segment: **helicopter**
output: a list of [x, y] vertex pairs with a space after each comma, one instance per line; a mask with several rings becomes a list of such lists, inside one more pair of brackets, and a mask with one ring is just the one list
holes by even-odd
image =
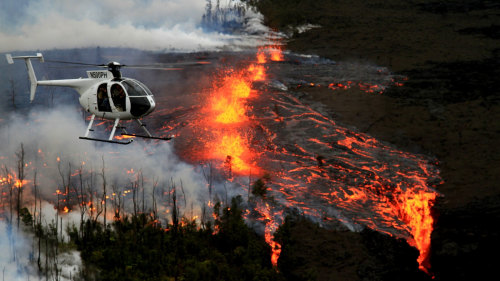
[[[69, 87], [74, 89], [80, 94], [79, 101], [84, 110], [92, 114], [88, 126], [84, 135], [79, 137], [80, 139], [103, 142], [122, 144], [129, 144], [133, 141], [132, 137], [125, 140], [114, 140], [116, 128], [121, 129], [123, 136], [163, 140], [169, 140], [174, 137], [154, 137], [140, 120], [154, 111], [156, 105], [154, 97], [148, 87], [138, 80], [121, 76], [120, 69], [126, 66], [117, 62], [113, 61], [106, 64], [90, 64], [77, 62], [55, 61], [45, 60], [41, 53], [37, 53], [36, 56], [13, 56], [10, 54], [6, 54], [6, 59], [9, 64], [13, 64], [15, 59], [24, 60], [27, 68], [30, 85], [30, 102], [34, 101], [37, 86], [52, 86]], [[37, 80], [31, 61], [33, 59], [37, 59], [41, 62], [48, 62], [65, 63], [106, 68], [105, 70], [93, 70], [87, 71], [88, 78], [67, 79], [57, 80]], [[89, 136], [96, 117], [115, 121], [108, 139], [94, 138]], [[125, 127], [119, 126], [121, 120], [134, 120], [145, 134], [129, 134]], [[171, 63], [169, 68], [156, 66], [150, 69], [176, 70], [181, 68], [173, 68]], [[184, 63], [178, 63], [175, 65], [181, 65], [206, 64], [206, 62], [188, 62]], [[144, 66], [127, 66], [136, 68], [149, 69]]]

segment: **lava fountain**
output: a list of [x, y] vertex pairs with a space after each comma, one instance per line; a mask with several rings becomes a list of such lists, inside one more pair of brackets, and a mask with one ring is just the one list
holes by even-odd
[[[219, 72], [211, 87], [200, 97], [206, 106], [182, 110], [175, 120], [164, 121], [163, 128], [177, 131], [176, 149], [181, 157], [197, 163], [215, 161], [228, 180], [241, 186], [245, 193], [250, 194], [250, 185], [247, 179], [268, 175], [271, 180], [267, 183], [267, 197], [255, 199], [246, 218], [249, 223], [256, 222], [263, 226], [265, 236], [273, 251], [272, 262], [276, 265], [281, 248], [271, 237], [288, 211], [293, 210], [327, 228], [347, 228], [353, 231], [359, 231], [365, 227], [405, 240], [421, 252], [418, 260], [420, 269], [429, 272], [430, 235], [433, 227], [431, 209], [438, 194], [433, 187], [441, 183], [435, 159], [401, 151], [370, 136], [336, 123], [321, 106], [304, 102], [301, 91], [289, 91], [295, 80], [288, 77], [279, 77], [279, 73], [300, 73], [302, 66], [299, 58], [288, 64], [282, 55], [272, 55], [281, 49], [271, 47], [259, 49], [254, 57], [249, 59], [238, 68], [226, 68]], [[372, 92], [376, 89], [385, 89], [388, 85], [372, 79], [368, 81], [352, 81], [358, 85], [370, 85], [365, 91]], [[395, 81], [386, 71], [377, 71], [375, 77], [382, 77], [384, 81]], [[318, 61], [313, 68], [329, 69], [335, 65]]]

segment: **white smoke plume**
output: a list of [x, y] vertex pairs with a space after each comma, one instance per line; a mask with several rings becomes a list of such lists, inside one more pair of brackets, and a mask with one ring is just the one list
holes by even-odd
[[[229, 44], [244, 45], [254, 45], [260, 42], [258, 38], [241, 35], [235, 35], [223, 34], [216, 31], [206, 32], [200, 24], [206, 8], [207, 0], [116, 0], [82, 1], [43, 0], [23, 1], [8, 0], [0, 2], [0, 52], [89, 47], [126, 47], [147, 50], [212, 50]], [[261, 23], [261, 16], [249, 10], [246, 29], [251, 33], [266, 30]], [[222, 6], [225, 2], [232, 3], [236, 1], [221, 1]]]
[[[177, 197], [182, 199], [181, 207], [195, 214], [199, 214], [203, 205], [208, 199], [208, 191], [205, 178], [199, 168], [183, 162], [172, 151], [172, 144], [167, 142], [153, 143], [142, 140], [138, 140], [127, 146], [111, 144], [105, 144], [82, 140], [78, 139], [85, 131], [86, 127], [85, 121], [73, 107], [65, 106], [52, 111], [44, 110], [35, 112], [28, 116], [13, 115], [2, 130], [0, 154], [3, 158], [2, 163], [5, 167], [16, 167], [16, 152], [19, 153], [21, 142], [25, 150], [26, 176], [29, 187], [33, 185], [35, 171], [37, 175], [37, 186], [44, 199], [57, 204], [57, 191], [65, 194], [64, 178], [71, 173], [70, 192], [79, 184], [77, 174], [81, 171], [86, 182], [91, 172], [95, 180], [91, 184], [97, 188], [97, 193], [102, 194], [103, 181], [102, 173], [106, 178], [108, 199], [113, 200], [113, 193], [121, 192], [121, 196], [126, 197], [125, 204], [131, 204], [130, 199], [132, 195], [125, 191], [130, 190], [133, 182], [137, 182], [140, 175], [146, 199], [145, 205], [151, 209], [153, 187], [156, 186], [157, 200], [156, 204], [164, 207], [163, 211], [167, 211], [167, 193], [172, 192], [172, 185], [176, 186]], [[104, 131], [106, 126], [104, 125], [95, 129]], [[66, 195], [59, 194], [60, 200]]]
[[[35, 271], [29, 259], [31, 251], [31, 238], [25, 237], [25, 234], [9, 227], [4, 221], [0, 220], [0, 275], [3, 280], [26, 280], [28, 276], [33, 276]], [[37, 279], [32, 277], [33, 281]]]
[[[97, 143], [78, 139], [86, 129], [84, 119], [72, 106], [64, 106], [54, 110], [40, 110], [34, 111], [26, 116], [13, 114], [1, 123], [0, 145], [0, 180], [5, 174], [6, 167], [16, 179], [18, 161], [22, 143], [25, 154], [25, 179], [22, 203], [35, 216], [40, 215], [41, 224], [59, 223], [60, 240], [68, 241], [66, 228], [74, 225], [78, 227], [80, 223], [80, 211], [74, 190], [79, 184], [79, 177], [77, 173], [81, 172], [86, 185], [95, 192], [94, 203], [100, 202], [103, 191], [103, 173], [107, 181], [108, 208], [106, 217], [109, 223], [113, 218], [117, 196], [122, 198], [121, 216], [133, 213], [132, 182], [139, 183], [137, 205], [146, 207], [138, 211], [149, 213], [156, 211], [159, 220], [163, 226], [171, 222], [173, 186], [176, 186], [177, 205], [180, 217], [194, 218], [199, 223], [204, 214], [207, 218], [211, 211], [205, 209], [210, 198], [206, 179], [201, 168], [182, 162], [173, 152], [173, 144], [166, 142], [148, 142], [140, 139], [127, 146]], [[0, 186], [3, 199], [0, 207], [0, 275], [3, 269], [4, 280], [44, 280], [43, 273], [38, 272], [33, 256], [37, 253], [32, 246], [35, 242], [33, 235], [23, 231], [23, 227], [17, 229], [15, 213], [8, 229], [8, 187], [4, 184]], [[79, 253], [70, 251], [62, 253], [57, 256], [60, 279], [75, 277], [82, 267]], [[231, 198], [234, 194], [227, 194], [228, 185], [213, 184], [213, 195], [220, 193], [219, 198], [226, 196]], [[70, 203], [64, 203], [66, 198], [64, 180], [69, 176]], [[36, 172], [37, 200], [38, 207], [34, 207], [35, 202], [35, 174]], [[88, 209], [83, 219], [91, 218]], [[66, 214], [62, 206], [66, 206], [71, 210]], [[100, 125], [97, 130], [105, 130], [106, 125]], [[89, 180], [89, 173], [93, 173], [93, 180]], [[103, 220], [104, 212], [98, 220]], [[153, 191], [156, 197], [153, 201]]]

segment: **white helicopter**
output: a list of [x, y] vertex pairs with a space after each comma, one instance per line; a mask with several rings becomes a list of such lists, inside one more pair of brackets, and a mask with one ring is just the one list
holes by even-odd
[[[156, 105], [152, 92], [142, 83], [137, 80], [121, 76], [120, 68], [124, 66], [117, 62], [110, 62], [105, 65], [99, 65], [73, 62], [55, 61], [46, 60], [49, 62], [66, 63], [102, 67], [108, 68], [105, 70], [99, 70], [87, 71], [88, 78], [69, 79], [57, 80], [37, 80], [31, 61], [31, 59], [37, 59], [41, 62], [45, 61], [41, 52], [34, 56], [18, 56], [14, 57], [10, 54], [6, 54], [7, 62], [12, 65], [15, 59], [23, 59], [26, 65], [30, 82], [30, 102], [32, 102], [35, 96], [37, 86], [53, 86], [70, 87], [76, 90], [80, 94], [79, 101], [82, 107], [88, 112], [92, 114], [90, 121], [84, 136], [79, 139], [122, 144], [129, 144], [134, 140], [130, 138], [122, 141], [117, 140], [113, 140], [117, 128], [122, 129], [122, 135], [126, 136], [165, 140], [169, 140], [173, 137], [153, 137], [142, 122], [139, 119], [149, 114], [155, 109]], [[92, 126], [96, 116], [106, 119], [114, 120], [114, 124], [108, 139], [93, 138], [88, 136], [92, 130]], [[124, 127], [119, 126], [120, 120], [131, 120], [135, 120], [145, 133], [145, 135], [129, 134]], [[192, 63], [180, 63], [175, 65], [181, 65], [206, 64], [206, 62], [196, 62]], [[174, 68], [156, 67], [152, 69], [173, 70], [180, 68]], [[145, 68], [141, 66], [131, 66], [134, 67]]]

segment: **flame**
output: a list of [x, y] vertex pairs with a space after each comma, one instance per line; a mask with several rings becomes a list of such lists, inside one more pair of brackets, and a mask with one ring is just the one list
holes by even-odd
[[248, 67], [248, 71], [251, 76], [252, 74], [251, 79], [254, 81], [260, 81], [265, 80], [266, 76], [265, 72], [265, 68], [263, 65], [257, 64], [252, 64]]
[[256, 55], [258, 64], [263, 64], [267, 62], [266, 54], [264, 53], [263, 49], [259, 49], [259, 50]]
[[245, 140], [243, 136], [236, 132], [229, 132], [227, 133], [222, 133], [219, 142], [214, 142], [212, 149], [212, 157], [218, 159], [223, 159], [226, 166], [233, 173], [243, 174], [251, 171], [255, 173], [260, 169], [251, 163], [252, 154], [249, 150], [247, 141]]
[[135, 138], [135, 136], [127, 135], [118, 135], [114, 137], [118, 140], [129, 139]]
[[215, 121], [224, 124], [232, 124], [247, 121], [245, 104], [244, 99], [247, 99], [250, 95], [251, 89], [248, 81], [247, 81], [242, 73], [231, 73], [222, 79], [222, 85], [215, 88], [211, 101], [212, 111], [216, 114]]
[[[209, 106], [206, 110], [207, 117], [203, 126], [209, 128], [207, 133], [212, 141], [205, 144], [206, 152], [203, 157], [207, 159], [218, 159], [224, 168], [229, 171], [228, 178], [232, 178], [232, 174], [257, 173], [261, 170], [254, 163], [255, 153], [253, 152], [243, 131], [251, 120], [248, 115], [248, 106], [247, 102], [252, 96], [253, 92], [251, 86], [251, 82], [265, 79], [265, 70], [264, 66], [254, 64], [245, 69], [237, 70], [232, 69], [221, 72], [220, 78], [214, 81], [210, 90], [209, 98], [208, 102]], [[257, 57], [259, 61], [262, 59], [262, 52], [258, 52]]]
[[269, 49], [270, 55], [270, 59], [273, 61], [284, 61], [284, 56], [283, 54], [280, 46], [274, 46], [270, 48]]
[[[264, 236], [266, 243], [270, 244], [271, 250], [271, 261], [273, 266], [277, 268], [277, 264], [281, 251], [281, 245], [273, 240], [273, 233], [278, 229], [279, 225], [271, 214], [272, 213], [271, 208], [269, 204], [265, 203], [264, 206], [259, 202], [256, 207], [259, 211], [262, 216], [263, 214], [263, 219], [262, 219], [265, 224], [265, 231]], [[282, 216], [282, 212], [279, 212], [278, 215], [280, 217]]]
[[0, 178], [0, 185], [7, 184], [12, 184], [12, 187], [17, 188], [21, 188], [31, 181], [24, 179], [22, 181], [19, 179], [17, 179], [17, 177], [16, 173], [12, 172], [11, 172], [5, 176]]
[[416, 193], [412, 191], [408, 190], [401, 194], [400, 198], [402, 202], [401, 206], [403, 219], [406, 221], [410, 228], [414, 241], [414, 246], [418, 249], [420, 254], [417, 260], [419, 264], [419, 268], [423, 271], [429, 274], [430, 266], [429, 258], [431, 242], [431, 235], [433, 228], [434, 220], [432, 216], [431, 210], [436, 198], [436, 193], [432, 193], [421, 191]]

